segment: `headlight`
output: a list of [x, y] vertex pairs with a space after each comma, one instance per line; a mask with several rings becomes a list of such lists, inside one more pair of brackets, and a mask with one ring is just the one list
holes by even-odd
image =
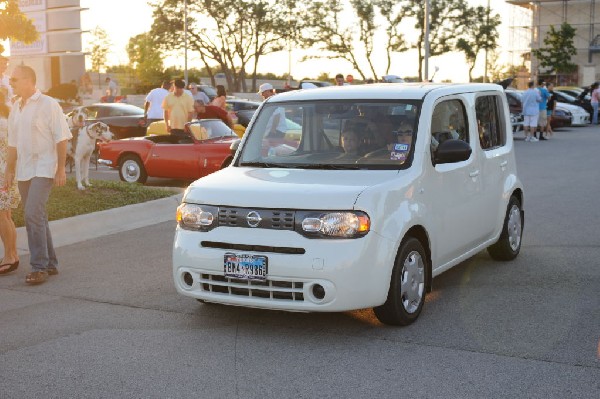
[[323, 238], [356, 238], [364, 236], [369, 232], [370, 226], [370, 218], [364, 212], [346, 211], [322, 212], [307, 211], [301, 212], [297, 215], [297, 231], [302, 234], [308, 237]]
[[178, 225], [185, 229], [191, 230], [208, 231], [215, 227], [216, 227], [218, 218], [218, 208], [213, 206], [202, 205], [183, 203], [178, 207], [176, 216]]

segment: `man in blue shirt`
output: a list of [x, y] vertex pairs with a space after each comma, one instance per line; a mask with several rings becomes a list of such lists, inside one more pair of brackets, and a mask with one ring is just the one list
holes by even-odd
[[535, 89], [533, 80], [528, 83], [528, 89], [523, 94], [521, 98], [522, 110], [524, 117], [524, 123], [525, 141], [532, 142], [538, 142], [537, 138], [533, 136], [538, 124], [539, 112], [539, 104], [541, 101], [541, 96], [539, 91]]
[[[547, 122], [547, 102], [550, 96], [549, 92], [546, 88], [546, 83], [542, 80], [538, 89], [540, 93], [541, 102], [539, 104], [538, 128], [539, 134], [539, 140], [548, 140], [544, 136], [543, 132], [546, 130]], [[537, 134], [534, 134], [534, 137], [537, 137]]]

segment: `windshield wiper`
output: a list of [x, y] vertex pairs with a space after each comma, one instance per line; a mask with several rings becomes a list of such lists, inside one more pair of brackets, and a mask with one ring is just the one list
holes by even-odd
[[356, 165], [342, 164], [295, 164], [291, 167], [302, 169], [313, 169], [336, 170], [357, 170], [362, 168]]
[[241, 166], [258, 167], [267, 168], [286, 168], [290, 166], [286, 164], [273, 163], [269, 162], [242, 162], [238, 165]]

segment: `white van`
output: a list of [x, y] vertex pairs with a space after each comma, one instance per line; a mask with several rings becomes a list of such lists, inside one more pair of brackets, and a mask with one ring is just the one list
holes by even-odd
[[385, 324], [405, 325], [414, 321], [420, 314], [434, 277], [486, 248], [494, 259], [511, 260], [520, 252], [523, 224], [523, 187], [517, 175], [508, 106], [502, 87], [492, 84], [447, 85], [433, 84], [375, 84], [288, 92], [271, 97], [257, 111], [230, 166], [190, 184], [178, 209], [173, 254], [173, 277], [178, 292], [205, 302], [294, 311], [333, 312], [373, 307], [377, 317]]

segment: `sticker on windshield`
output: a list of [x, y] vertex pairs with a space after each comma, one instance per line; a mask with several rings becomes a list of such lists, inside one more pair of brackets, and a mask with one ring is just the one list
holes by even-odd
[[408, 144], [400, 144], [400, 143], [394, 145], [394, 151], [396, 152], [400, 151], [401, 152], [408, 152], [410, 147], [410, 145]]
[[400, 152], [392, 151], [391, 154], [390, 160], [404, 161], [406, 160], [407, 152]]

